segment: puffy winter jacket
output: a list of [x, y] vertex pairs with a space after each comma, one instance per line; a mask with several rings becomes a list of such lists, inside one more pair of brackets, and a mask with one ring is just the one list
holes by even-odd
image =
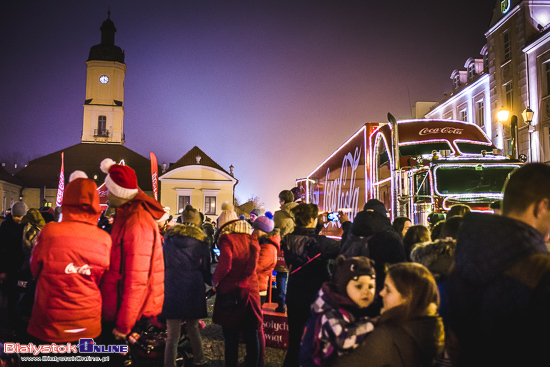
[[277, 255], [280, 249], [281, 238], [279, 234], [279, 230], [276, 229], [272, 232], [268, 233], [267, 237], [259, 239], [260, 247], [260, 253], [256, 273], [257, 271], [260, 292], [264, 292], [268, 290], [268, 285], [273, 271], [277, 263]]
[[113, 244], [110, 260], [110, 267], [103, 278], [101, 285], [101, 291], [103, 298], [103, 318], [108, 321], [116, 321], [116, 328], [119, 332], [128, 334], [141, 316], [155, 316], [161, 313], [164, 297], [164, 262], [161, 236], [157, 222], [165, 213], [161, 205], [140, 190], [138, 195], [133, 199], [117, 209], [111, 233]]
[[[39, 234], [31, 256], [30, 265], [33, 276], [37, 279], [36, 296], [28, 331], [33, 336], [44, 341], [59, 343], [76, 341], [80, 338], [95, 338], [101, 333], [101, 317], [102, 299], [99, 288], [99, 283], [104, 271], [108, 268], [111, 245], [111, 238], [107, 233], [96, 226], [100, 211], [98, 196], [95, 183], [91, 180], [82, 178], [70, 183], [66, 188], [63, 209], [63, 218], [61, 223], [51, 222], [46, 224]], [[78, 199], [83, 201], [82, 208], [71, 204], [71, 191], [84, 192]], [[80, 190], [75, 190], [80, 186]]]

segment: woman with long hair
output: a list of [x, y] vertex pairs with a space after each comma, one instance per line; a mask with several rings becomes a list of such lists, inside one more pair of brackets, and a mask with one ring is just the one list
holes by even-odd
[[433, 366], [436, 357], [443, 351], [444, 343], [444, 334], [443, 323], [437, 312], [439, 297], [437, 286], [433, 276], [427, 268], [420, 264], [414, 263], [399, 263], [389, 266], [386, 275], [384, 289], [380, 292], [383, 299], [384, 309], [372, 333], [351, 353], [340, 357], [334, 362], [333, 367], [377, 366]]

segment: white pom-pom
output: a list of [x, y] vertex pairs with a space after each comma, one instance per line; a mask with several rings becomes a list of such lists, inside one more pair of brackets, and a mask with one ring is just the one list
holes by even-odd
[[224, 210], [233, 210], [234, 208], [233, 204], [229, 203], [231, 202], [226, 201], [222, 203], [221, 209]]
[[114, 164], [116, 164], [117, 163], [113, 160], [109, 158], [106, 158], [101, 162], [100, 167], [101, 171], [104, 173], [108, 174], [110, 167]]
[[72, 173], [71, 174], [69, 178], [69, 182], [71, 182], [79, 178], [88, 178], [87, 174], [84, 172], [80, 170], [77, 170]]

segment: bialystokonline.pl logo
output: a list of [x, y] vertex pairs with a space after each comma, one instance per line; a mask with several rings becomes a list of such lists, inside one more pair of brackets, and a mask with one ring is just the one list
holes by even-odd
[[[5, 342], [3, 346], [4, 353], [10, 354], [15, 353], [20, 355], [21, 361], [60, 361], [90, 361], [105, 362], [109, 361], [109, 356], [94, 356], [90, 354], [99, 354], [118, 353], [123, 354], [128, 353], [128, 345], [97, 345], [92, 338], [86, 338], [80, 339], [78, 345], [70, 343], [60, 344], [53, 343], [49, 344], [37, 345], [33, 343], [25, 344]], [[69, 354], [76, 354], [83, 353], [88, 354], [75, 356]], [[31, 353], [32, 357], [24, 356]], [[48, 354], [41, 356], [39, 354]]]

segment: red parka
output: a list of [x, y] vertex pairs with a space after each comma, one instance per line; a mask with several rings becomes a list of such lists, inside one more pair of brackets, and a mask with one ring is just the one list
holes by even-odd
[[161, 313], [164, 297], [164, 263], [161, 236], [157, 222], [165, 215], [163, 207], [155, 200], [144, 193], [140, 190], [136, 197], [117, 209], [111, 233], [113, 244], [110, 260], [110, 267], [103, 277], [101, 285], [101, 291], [103, 298], [103, 319], [107, 321], [116, 321], [116, 330], [127, 335], [141, 316], [155, 316]]
[[280, 249], [281, 238], [278, 229], [276, 229], [272, 232], [268, 233], [266, 237], [260, 239], [260, 253], [257, 268], [256, 270], [258, 278], [260, 292], [264, 292], [268, 290], [268, 285], [273, 271], [277, 263], [277, 255]]
[[[220, 250], [219, 262], [212, 277], [212, 282], [216, 289], [216, 297], [212, 319], [214, 323], [230, 328], [240, 328], [246, 321], [247, 325], [254, 324], [259, 328], [263, 322], [256, 270], [260, 250], [257, 235], [251, 234], [252, 228], [245, 220], [235, 220], [227, 223], [219, 229], [218, 246]], [[223, 308], [220, 303], [221, 294], [236, 292], [239, 301], [237, 307]], [[246, 318], [245, 310], [250, 306], [255, 319]]]
[[31, 255], [30, 264], [33, 276], [37, 281], [35, 301], [28, 329], [29, 334], [43, 341], [59, 343], [77, 341], [81, 338], [96, 338], [101, 332], [101, 315], [102, 301], [99, 285], [103, 273], [108, 268], [111, 245], [111, 239], [108, 233], [98, 228], [97, 224], [100, 213], [99, 198], [94, 180], [79, 178], [69, 183], [65, 191], [62, 213], [63, 217], [61, 223], [53, 222], [46, 224], [39, 234]]

